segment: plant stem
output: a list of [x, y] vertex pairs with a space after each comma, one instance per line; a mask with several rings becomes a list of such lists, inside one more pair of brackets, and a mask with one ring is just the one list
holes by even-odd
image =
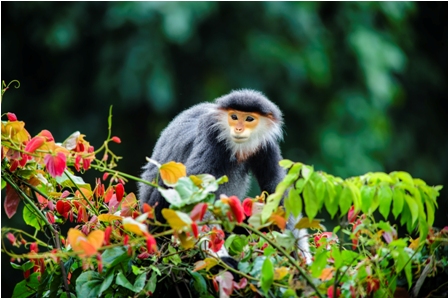
[[303, 268], [301, 268], [293, 258], [280, 246], [267, 237], [262, 233], [256, 229], [246, 224], [242, 223], [240, 224], [236, 224], [239, 226], [247, 229], [256, 234], [264, 239], [273, 247], [282, 253], [282, 255], [288, 259], [289, 263], [297, 269], [301, 275], [305, 278], [308, 283], [315, 291], [317, 296], [321, 298], [323, 298], [323, 297], [311, 279], [306, 273]]

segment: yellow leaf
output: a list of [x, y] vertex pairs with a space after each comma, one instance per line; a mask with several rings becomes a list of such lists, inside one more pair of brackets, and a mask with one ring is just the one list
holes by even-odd
[[177, 182], [179, 178], [187, 176], [186, 175], [186, 168], [182, 163], [178, 163], [173, 161], [171, 161], [160, 166], [159, 171], [162, 179], [165, 184], [169, 186], [173, 186]]
[[194, 247], [195, 241], [194, 237], [190, 236], [185, 232], [180, 232], [182, 233], [177, 234], [179, 241], [180, 239], [181, 245], [182, 247], [186, 249], [190, 249]]
[[162, 210], [162, 214], [163, 216], [167, 221], [170, 226], [173, 230], [178, 231], [188, 229], [190, 228], [192, 221], [190, 217], [187, 214], [169, 209], [166, 208]]
[[314, 219], [310, 222], [308, 218], [303, 216], [295, 226], [296, 229], [305, 229], [309, 228], [312, 229], [316, 229], [325, 231], [327, 229], [322, 225], [320, 224], [322, 220], [320, 219]]
[[274, 272], [274, 280], [280, 280], [284, 278], [289, 272], [289, 269], [286, 267], [279, 267], [281, 268], [276, 268]]
[[211, 268], [218, 264], [218, 260], [214, 258], [206, 258], [206, 259], [199, 261], [195, 263], [195, 267], [193, 271], [198, 271], [202, 269], [210, 270]]
[[203, 180], [197, 176], [195, 175], [190, 175], [189, 177], [194, 184], [195, 186], [200, 187], [202, 186]]
[[111, 222], [115, 220], [121, 220], [122, 218], [121, 216], [117, 216], [112, 214], [102, 214], [98, 216], [98, 220], [104, 222]]
[[149, 233], [147, 225], [146, 225], [135, 220], [131, 217], [127, 217], [123, 219], [123, 228], [128, 231], [140, 236], [144, 235], [145, 233]]
[[80, 257], [88, 257], [96, 254], [97, 250], [102, 246], [104, 239], [104, 231], [100, 230], [96, 230], [92, 232], [86, 237], [84, 233], [76, 229], [71, 228], [68, 233], [67, 237], [70, 244], [73, 250], [74, 251], [80, 253]]
[[322, 271], [322, 272], [319, 278], [323, 281], [331, 280], [333, 276], [333, 268], [324, 268]]
[[418, 248], [420, 240], [419, 242], [419, 238], [417, 238], [415, 239], [410, 241], [410, 243], [409, 248], [410, 248], [414, 250], [416, 250]]

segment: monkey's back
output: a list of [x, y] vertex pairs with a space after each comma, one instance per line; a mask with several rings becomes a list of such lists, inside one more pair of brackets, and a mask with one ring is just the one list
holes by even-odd
[[[216, 140], [217, 136], [213, 124], [219, 116], [217, 105], [212, 103], [201, 103], [190, 108], [182, 112], [174, 118], [162, 132], [154, 148], [151, 158], [161, 164], [171, 161], [181, 162], [186, 166], [188, 175], [205, 173], [210, 174], [218, 178], [224, 175], [228, 176], [229, 182], [221, 186], [218, 192], [230, 195], [238, 195], [243, 196], [247, 190], [248, 180], [248, 171], [247, 166], [239, 164], [235, 158], [231, 158], [230, 153], [226, 148], [225, 144]], [[168, 204], [161, 196], [157, 189], [139, 182], [139, 200], [147, 203], [151, 205], [159, 204], [157, 209], [167, 208]], [[154, 181], [158, 175], [158, 167], [148, 162], [143, 168], [142, 178], [148, 181]], [[158, 184], [163, 185], [160, 180]]]

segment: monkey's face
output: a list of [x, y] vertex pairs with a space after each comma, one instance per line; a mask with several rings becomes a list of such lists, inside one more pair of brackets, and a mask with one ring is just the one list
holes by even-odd
[[228, 122], [230, 129], [230, 133], [232, 140], [236, 143], [243, 143], [249, 140], [252, 134], [259, 124], [260, 119], [260, 115], [258, 113], [250, 112], [245, 112], [234, 110], [228, 110]]

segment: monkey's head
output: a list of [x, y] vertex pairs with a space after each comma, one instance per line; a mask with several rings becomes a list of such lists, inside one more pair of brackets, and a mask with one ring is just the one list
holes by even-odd
[[217, 122], [217, 127], [219, 132], [218, 139], [224, 142], [229, 150], [241, 161], [245, 159], [257, 151], [270, 143], [276, 143], [282, 136], [282, 114], [278, 107], [266, 98], [262, 93], [252, 90], [243, 89], [234, 91], [227, 95], [221, 97], [216, 100], [219, 112]]

